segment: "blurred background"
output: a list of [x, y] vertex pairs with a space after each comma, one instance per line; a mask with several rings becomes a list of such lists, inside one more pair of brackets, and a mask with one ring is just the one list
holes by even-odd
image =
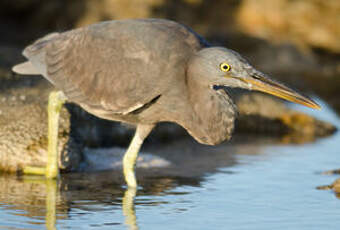
[[[227, 47], [236, 50], [249, 60], [256, 68], [289, 85], [297, 88], [321, 103], [323, 110], [313, 111], [290, 105], [290, 109], [270, 97], [245, 97], [237, 103], [240, 113], [239, 123], [236, 131], [244, 130], [241, 137], [234, 136], [232, 142], [213, 147], [199, 145], [181, 129], [176, 126], [162, 126], [156, 129], [146, 144], [146, 150], [170, 162], [171, 166], [167, 169], [147, 167], [139, 170], [141, 189], [135, 203], [141, 228], [150, 229], [150, 222], [158, 229], [168, 226], [189, 229], [196, 222], [206, 229], [244, 226], [244, 229], [272, 229], [280, 226], [287, 227], [335, 229], [339, 226], [338, 203], [334, 202], [333, 197], [314, 188], [331, 182], [338, 176], [328, 176], [339, 171], [327, 171], [328, 177], [319, 172], [339, 168], [339, 134], [316, 141], [316, 137], [332, 135], [340, 123], [340, 0], [334, 0], [14, 0], [0, 0], [0, 168], [5, 171], [17, 172], [24, 165], [46, 164], [47, 127], [46, 102], [51, 86], [41, 77], [22, 77], [11, 72], [11, 67], [24, 59], [21, 54], [23, 48], [45, 34], [56, 31], [60, 32], [105, 20], [153, 17], [171, 19], [191, 27], [213, 44]], [[119, 210], [124, 204], [121, 170], [115, 172], [62, 174], [58, 183], [35, 178], [0, 175], [0, 228], [15, 228], [43, 229], [44, 224], [53, 230], [57, 219], [58, 227], [68, 229], [78, 229], [81, 223], [93, 228], [120, 226], [125, 222]], [[77, 107], [68, 105], [69, 112], [63, 110], [60, 130], [61, 168], [66, 171], [82, 170], [86, 160], [88, 171], [112, 170], [112, 160], [119, 161], [109, 148], [104, 154], [86, 147], [127, 146], [133, 130], [87, 115]], [[340, 181], [323, 189], [333, 189], [340, 198]], [[136, 221], [132, 204], [128, 203], [132, 218]], [[291, 143], [306, 143], [310, 144], [296, 146]], [[257, 135], [247, 136], [251, 131]]]
[[[17, 171], [19, 166], [41, 158], [46, 141], [45, 107], [48, 94], [53, 87], [41, 77], [27, 77], [14, 74], [11, 70], [11, 66], [25, 60], [21, 53], [23, 48], [42, 36], [55, 31], [60, 32], [105, 20], [133, 18], [164, 18], [173, 20], [191, 27], [214, 45], [224, 46], [236, 50], [249, 60], [256, 68], [312, 97], [326, 102], [339, 114], [340, 108], [340, 0], [334, 0], [170, 0], [15, 0], [1, 0], [0, 5], [0, 96], [0, 133], [8, 139], [0, 141], [0, 168], [10, 171]], [[335, 126], [326, 122], [322, 122], [304, 114], [288, 109], [279, 101], [269, 96], [259, 95], [252, 92], [249, 97], [244, 97], [236, 101], [240, 113], [235, 132], [258, 133], [285, 137], [281, 142], [290, 143], [300, 143], [312, 141], [317, 137], [330, 135], [336, 130]], [[72, 145], [69, 149], [77, 149], [73, 162], [65, 163], [65, 168], [75, 168], [81, 160], [80, 154], [84, 143], [86, 147], [117, 146], [127, 146], [133, 131], [111, 122], [102, 120], [87, 114], [76, 106], [68, 106], [68, 112], [64, 112], [61, 131], [66, 133], [62, 138], [62, 148]], [[188, 135], [183, 130], [173, 126], [160, 127], [155, 130], [149, 139], [155, 143], [170, 140], [179, 134]], [[28, 156], [39, 155], [35, 158], [23, 159], [21, 152], [29, 152]], [[6, 143], [14, 143], [15, 147], [9, 148]], [[69, 136], [76, 144], [69, 144]], [[287, 138], [286, 133], [294, 134]], [[21, 146], [16, 142], [20, 138]], [[67, 150], [66, 156], [72, 152]]]
[[1, 0], [0, 5], [0, 29], [2, 33], [0, 39], [0, 67], [6, 67], [18, 59], [20, 55], [17, 51], [44, 34], [54, 31], [63, 31], [74, 28], [105, 20], [132, 18], [144, 18], [151, 17], [171, 19], [187, 25], [207, 38], [213, 44], [225, 46], [236, 50], [245, 56], [257, 67], [265, 72], [270, 73], [288, 83], [296, 86], [300, 89], [308, 89], [322, 97], [340, 111], [340, 103], [338, 99], [340, 93], [337, 89], [340, 85], [340, 1], [336, 0], [213, 0], [206, 1], [202, 0], [79, 0], [69, 1], [65, 0]]

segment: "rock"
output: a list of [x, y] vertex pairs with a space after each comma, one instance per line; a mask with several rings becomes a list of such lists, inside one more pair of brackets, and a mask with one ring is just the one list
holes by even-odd
[[[39, 84], [33, 87], [17, 88], [3, 91], [0, 95], [0, 168], [4, 171], [16, 172], [27, 166], [42, 166], [46, 164], [47, 132], [47, 124], [46, 101], [50, 88], [43, 84]], [[83, 159], [83, 147], [126, 146], [129, 142], [133, 133], [133, 129], [108, 121], [93, 117], [75, 105], [68, 105], [69, 110], [63, 109], [61, 116], [59, 137], [60, 167], [65, 171], [76, 170]], [[236, 133], [261, 133], [265, 135], [284, 135], [293, 132], [299, 136], [311, 136], [311, 137], [328, 135], [336, 129], [331, 125], [317, 120], [309, 116], [287, 109], [283, 103], [262, 95], [252, 94], [241, 96], [237, 101], [240, 113], [237, 123]], [[147, 141], [155, 144], [174, 140], [181, 136], [189, 135], [182, 128], [174, 124], [160, 124]]]
[[340, 178], [338, 179], [336, 179], [331, 185], [319, 186], [318, 185], [317, 189], [322, 190], [332, 190], [336, 193], [338, 198], [340, 198]]
[[[328, 185], [318, 186], [317, 189], [322, 190], [331, 190], [335, 193], [336, 197], [340, 199], [340, 178], [337, 178], [332, 184]], [[334, 170], [330, 170], [322, 173], [322, 174], [329, 175], [335, 175], [340, 174], [340, 169], [336, 169]]]
[[[23, 167], [37, 165], [43, 166], [46, 162], [47, 132], [47, 120], [46, 105], [51, 86], [40, 77], [21, 77], [11, 74], [8, 70], [0, 68], [5, 74], [0, 77], [1, 84], [0, 103], [0, 168], [4, 171], [20, 171]], [[289, 109], [280, 101], [276, 100], [271, 97], [260, 94], [251, 93], [240, 96], [236, 100], [240, 115], [237, 122], [236, 133], [261, 133], [265, 135], [275, 135], [280, 136], [294, 133], [298, 136], [312, 137], [328, 135], [335, 130], [334, 126]], [[59, 133], [60, 168], [66, 171], [76, 170], [83, 159], [83, 147], [90, 147], [95, 148], [99, 147], [120, 146], [127, 147], [134, 130], [129, 127], [123, 126], [116, 122], [107, 121], [94, 117], [75, 105], [69, 104], [62, 110]], [[160, 144], [175, 140], [179, 137], [188, 135], [184, 129], [174, 124], [167, 123], [158, 125], [146, 143]]]
[[257, 133], [270, 134], [285, 136], [286, 138], [285, 142], [303, 142], [312, 140], [318, 137], [328, 136], [337, 130], [335, 126], [327, 122], [318, 120], [306, 114], [290, 109], [280, 100], [264, 94], [256, 93], [247, 93], [238, 98], [236, 103], [239, 111], [239, 116], [237, 120], [237, 126], [236, 131], [248, 133], [251, 132]]
[[[47, 127], [47, 119], [46, 106], [48, 94], [52, 88], [42, 77], [28, 77], [15, 75], [9, 71], [12, 65], [23, 59], [20, 54], [20, 49], [8, 45], [2, 46], [0, 42], [0, 96], [0, 169], [13, 172], [20, 170], [23, 166], [44, 165], [46, 161]], [[281, 102], [270, 97], [251, 93], [240, 97], [236, 100], [240, 113], [236, 127], [236, 133], [253, 133], [267, 135], [285, 136], [284, 142], [302, 142], [301, 137], [305, 137], [309, 141], [316, 137], [328, 135], [335, 131], [334, 126], [317, 120], [309, 116], [290, 110]], [[69, 103], [62, 112], [59, 137], [60, 163], [62, 169], [66, 171], [76, 170], [83, 159], [83, 147], [93, 148], [117, 146], [127, 147], [134, 132], [133, 128], [123, 126], [118, 123], [99, 119], [87, 113], [77, 106]], [[145, 143], [162, 144], [188, 135], [184, 129], [174, 124], [159, 124]], [[23, 12], [35, 4], [33, 0], [17, 6], [7, 1], [8, 10]], [[187, 0], [182, 4], [192, 7], [195, 12], [205, 4], [209, 4], [203, 1]], [[83, 2], [75, 1], [71, 4], [91, 4], [87, 1]], [[156, 6], [159, 2], [150, 0], [148, 4]], [[300, 60], [298, 54], [293, 60]], [[204, 23], [203, 32], [208, 27]], [[166, 3], [164, 7], [168, 6], [174, 3]], [[221, 1], [222, 6], [228, 3]], [[216, 18], [212, 17], [212, 25]], [[60, 1], [61, 6], [65, 1]], [[127, 5], [134, 1], [128, 1]], [[223, 26], [219, 24], [217, 28]], [[24, 34], [20, 29], [20, 34]], [[5, 4], [1, 1], [0, 5]]]
[[[98, 1], [86, 0], [76, 0], [72, 1], [64, 0], [51, 0], [47, 1], [33, 0], [28, 0], [10, 1], [6, 0], [0, 2], [0, 21], [6, 21], [6, 23], [0, 23], [0, 29], [6, 31], [0, 40], [10, 43], [17, 43], [28, 42], [36, 39], [49, 32], [66, 30], [82, 26], [100, 21], [127, 18], [140, 18], [151, 17], [154, 7], [163, 3], [163, 0], [147, 0], [143, 1], [137, 0], [102, 0]], [[20, 36], [17, 35], [20, 30]]]
[[312, 47], [322, 48], [333, 52], [340, 53], [340, 45], [339, 41], [340, 35], [340, 13], [340, 2], [337, 0], [299, 0], [295, 1], [285, 0], [244, 0], [241, 4], [237, 17], [237, 21], [241, 27], [241, 30], [249, 34], [267, 39], [273, 41], [287, 41], [292, 42], [303, 48]]
[[76, 27], [78, 27], [94, 23], [94, 22], [112, 19], [140, 18], [144, 18], [151, 17], [153, 8], [162, 4], [165, 0], [147, 0], [143, 1], [137, 0], [114, 0], [116, 1], [109, 0], [95, 1], [89, 0], [85, 0], [87, 1], [83, 1], [86, 9], [83, 14], [76, 23]]
[[[340, 93], [339, 89], [340, 85], [340, 67], [339, 68], [339, 72], [337, 73], [332, 74], [328, 76], [326, 75], [321, 75], [316, 72], [317, 73], [306, 74], [303, 76], [306, 81], [310, 87], [314, 89], [315, 93], [330, 104], [333, 109], [335, 109], [338, 115], [340, 114], [340, 99], [339, 101]], [[338, 65], [340, 66], [340, 62], [338, 60], [339, 64]], [[320, 83], [320, 80], [322, 80], [322, 83]]]
[[[62, 31], [103, 20], [145, 17], [155, 17], [172, 19], [188, 25], [217, 45], [222, 45], [237, 50], [246, 57], [259, 69], [281, 79], [291, 85], [303, 90], [311, 89], [324, 99], [336, 101], [337, 89], [327, 95], [319, 90], [320, 80], [326, 75], [335, 76], [327, 82], [327, 86], [332, 88], [337, 80], [340, 72], [339, 61], [339, 52], [334, 51], [339, 44], [339, 29], [338, 25], [339, 15], [337, 11], [339, 7], [339, 1], [335, 0], [326, 1], [318, 0], [300, 0], [296, 1], [282, 0], [275, 1], [265, 0], [245, 0], [241, 1], [231, 0], [213, 0], [209, 1], [195, 0], [180, 0], [176, 1], [154, 0], [141, 1], [137, 0], [103, 0], [99, 1], [85, 0], [76, 0], [72, 1], [62, 0], [39, 1], [35, 0], [25, 0], [11, 1], [0, 1], [0, 30], [4, 32], [0, 39], [0, 44], [10, 44], [14, 46], [24, 46], [41, 36], [53, 31]], [[294, 44], [309, 50], [307, 47], [327, 47], [311, 52], [301, 52]], [[312, 77], [317, 75], [316, 83], [307, 85]], [[265, 31], [264, 35], [258, 36], [254, 31]], [[317, 45], [318, 40], [323, 44]], [[279, 45], [276, 40], [282, 41]], [[331, 102], [339, 108], [338, 104]], [[246, 36], [245, 32], [251, 36]]]
[[[14, 172], [19, 171], [26, 166], [42, 166], [46, 165], [47, 157], [47, 120], [46, 101], [48, 90], [39, 87], [29, 88], [27, 87], [23, 89], [7, 90], [0, 93], [0, 154], [0, 167], [2, 171]], [[80, 161], [81, 155], [79, 145], [70, 136], [70, 114], [63, 108], [60, 121], [59, 140], [59, 153], [60, 157], [59, 164], [61, 169], [68, 171], [76, 168]]]
[[[20, 53], [17, 49], [0, 47], [2, 54], [0, 62], [0, 160], [0, 167], [1, 171], [12, 172], [20, 171], [24, 166], [42, 166], [46, 165], [47, 134], [47, 110], [46, 112], [48, 94], [52, 88], [47, 82], [40, 77], [21, 76], [15, 75], [9, 70], [18, 58]], [[59, 133], [59, 152], [60, 157], [59, 164], [61, 169], [69, 171], [77, 168], [81, 158], [80, 146], [70, 134], [70, 115], [66, 109], [62, 109]]]
[[[102, 0], [98, 1], [88, 0], [76, 0], [72, 1], [64, 0], [51, 0], [47, 1], [31, 0], [20, 0], [15, 2], [6, 0], [0, 2], [0, 21], [6, 21], [6, 24], [0, 23], [0, 29], [6, 32], [0, 40], [4, 40], [9, 43], [15, 43], [24, 44], [41, 36], [49, 32], [56, 31], [62, 31], [106, 20], [132, 18], [148, 18], [152, 17], [163, 18], [170, 18], [192, 26], [200, 33], [224, 29], [229, 30], [232, 24], [231, 19], [237, 5], [237, 1], [233, 0], [214, 0], [210, 1], [194, 0], [164, 1], [166, 0], [147, 0], [143, 1], [137, 0]], [[231, 22], [226, 28], [225, 21]], [[210, 10], [206, 11], [208, 6]], [[17, 36], [19, 30], [20, 36]]]
[[323, 172], [322, 174], [327, 175], [329, 175], [340, 174], [340, 169], [334, 169], [336, 170], [331, 170]]

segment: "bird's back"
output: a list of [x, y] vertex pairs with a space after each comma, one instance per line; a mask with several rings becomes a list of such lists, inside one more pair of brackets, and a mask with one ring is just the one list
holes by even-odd
[[189, 29], [177, 23], [171, 21], [158, 19], [133, 19], [131, 20], [122, 20], [104, 22], [58, 34], [54, 33], [39, 40], [24, 50], [24, 54], [38, 71], [58, 88], [64, 92], [68, 99], [77, 103], [96, 115], [103, 112], [110, 113], [127, 114], [143, 106], [176, 85], [178, 81], [183, 81], [185, 66], [186, 62], [191, 55], [199, 50], [205, 45], [203, 40]]

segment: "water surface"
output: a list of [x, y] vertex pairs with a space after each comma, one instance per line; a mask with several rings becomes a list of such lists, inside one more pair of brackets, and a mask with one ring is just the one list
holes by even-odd
[[[332, 192], [317, 190], [317, 186], [332, 183], [337, 177], [333, 175], [322, 175], [322, 171], [340, 168], [340, 133], [307, 144], [293, 145], [283, 145], [278, 139], [246, 137], [236, 137], [233, 142], [214, 147], [203, 146], [189, 138], [162, 146], [149, 146], [146, 151], [158, 154], [173, 163], [172, 167], [164, 169], [142, 169], [138, 171], [140, 185], [133, 203], [134, 191], [125, 190], [119, 171], [111, 171], [84, 173], [63, 174], [58, 182], [46, 180], [36, 177], [0, 176], [0, 229], [172, 229], [338, 229], [340, 222], [340, 202]], [[339, 127], [340, 119], [324, 104], [322, 112], [306, 110], [321, 119], [331, 122]]]

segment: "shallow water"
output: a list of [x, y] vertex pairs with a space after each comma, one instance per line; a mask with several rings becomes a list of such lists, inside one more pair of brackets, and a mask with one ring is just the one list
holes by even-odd
[[[142, 169], [138, 171], [140, 187], [135, 198], [133, 189], [125, 191], [119, 171], [113, 171], [85, 173], [64, 174], [58, 182], [45, 180], [35, 177], [0, 176], [0, 229], [74, 229], [249, 229], [337, 229], [340, 223], [340, 202], [331, 191], [316, 190], [318, 186], [332, 183], [337, 177], [333, 175], [325, 175], [320, 172], [339, 168], [340, 134], [336, 134], [330, 137], [301, 145], [283, 145], [276, 140], [265, 138], [256, 138], [236, 137], [232, 144], [228, 143], [215, 147], [201, 146], [190, 138], [163, 146], [148, 147], [146, 151], [156, 153], [173, 163], [173, 167], [165, 169]], [[340, 126], [340, 119], [324, 104], [322, 112], [305, 110], [319, 118]]]

